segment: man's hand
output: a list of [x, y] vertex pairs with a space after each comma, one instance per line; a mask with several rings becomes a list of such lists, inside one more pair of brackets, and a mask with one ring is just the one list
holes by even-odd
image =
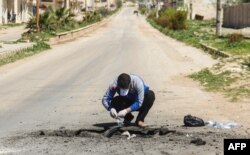
[[126, 114], [132, 111], [130, 110], [132, 109], [128, 108], [120, 111], [119, 110], [118, 116], [121, 117], [125, 117]]
[[117, 118], [118, 116], [116, 109], [112, 108], [111, 107], [110, 114], [112, 118]]

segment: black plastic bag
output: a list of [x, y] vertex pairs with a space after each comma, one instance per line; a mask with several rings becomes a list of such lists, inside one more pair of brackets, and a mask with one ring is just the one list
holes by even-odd
[[205, 126], [205, 125], [204, 121], [200, 118], [194, 116], [188, 115], [184, 117], [184, 122], [185, 126], [194, 127]]

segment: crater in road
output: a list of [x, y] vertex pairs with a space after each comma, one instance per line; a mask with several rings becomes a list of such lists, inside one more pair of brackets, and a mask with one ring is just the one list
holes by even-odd
[[[40, 137], [44, 136], [53, 137], [53, 136], [60, 137], [101, 137], [99, 136], [111, 138], [114, 135], [118, 136], [119, 135], [124, 135], [121, 133], [125, 133], [126, 132], [130, 134], [128, 135], [132, 135], [134, 134], [139, 137], [148, 138], [152, 137], [155, 135], [162, 135], [160, 136], [166, 135], [172, 133], [176, 134], [176, 130], [170, 130], [167, 128], [166, 127], [144, 128], [135, 127], [135, 126], [124, 127], [112, 126], [114, 127], [99, 129], [83, 129], [73, 130], [62, 128], [58, 130], [42, 130], [34, 132], [31, 133], [31, 136]], [[181, 134], [182, 133], [177, 133], [177, 134]]]

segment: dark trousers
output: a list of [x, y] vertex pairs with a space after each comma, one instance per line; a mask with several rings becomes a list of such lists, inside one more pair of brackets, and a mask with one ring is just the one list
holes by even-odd
[[[144, 100], [141, 107], [137, 110], [139, 112], [135, 122], [138, 123], [138, 121], [144, 121], [145, 118], [153, 104], [155, 99], [155, 95], [153, 91], [151, 90], [149, 90], [144, 96]], [[117, 113], [118, 112], [131, 106], [134, 102], [134, 101], [122, 96], [117, 96], [113, 98], [111, 102], [111, 106], [116, 109]], [[131, 119], [131, 116], [133, 119], [133, 115], [130, 113], [129, 113], [125, 116], [125, 120], [127, 119]]]

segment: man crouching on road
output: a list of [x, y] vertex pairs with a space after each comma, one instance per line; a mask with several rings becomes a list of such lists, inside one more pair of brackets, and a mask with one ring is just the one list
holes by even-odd
[[[137, 126], [142, 127], [146, 127], [144, 120], [149, 111], [153, 104], [155, 99], [155, 95], [153, 91], [148, 89], [149, 88], [139, 76], [134, 75], [130, 74], [123, 73], [118, 76], [118, 78], [114, 79], [107, 90], [102, 100], [102, 103], [106, 109], [111, 112], [110, 113], [111, 117], [115, 118], [119, 117], [124, 118], [124, 125], [129, 125], [133, 119], [135, 117], [130, 113], [134, 111], [135, 111], [139, 112], [135, 122]], [[118, 93], [118, 96], [115, 96], [116, 93]]]

